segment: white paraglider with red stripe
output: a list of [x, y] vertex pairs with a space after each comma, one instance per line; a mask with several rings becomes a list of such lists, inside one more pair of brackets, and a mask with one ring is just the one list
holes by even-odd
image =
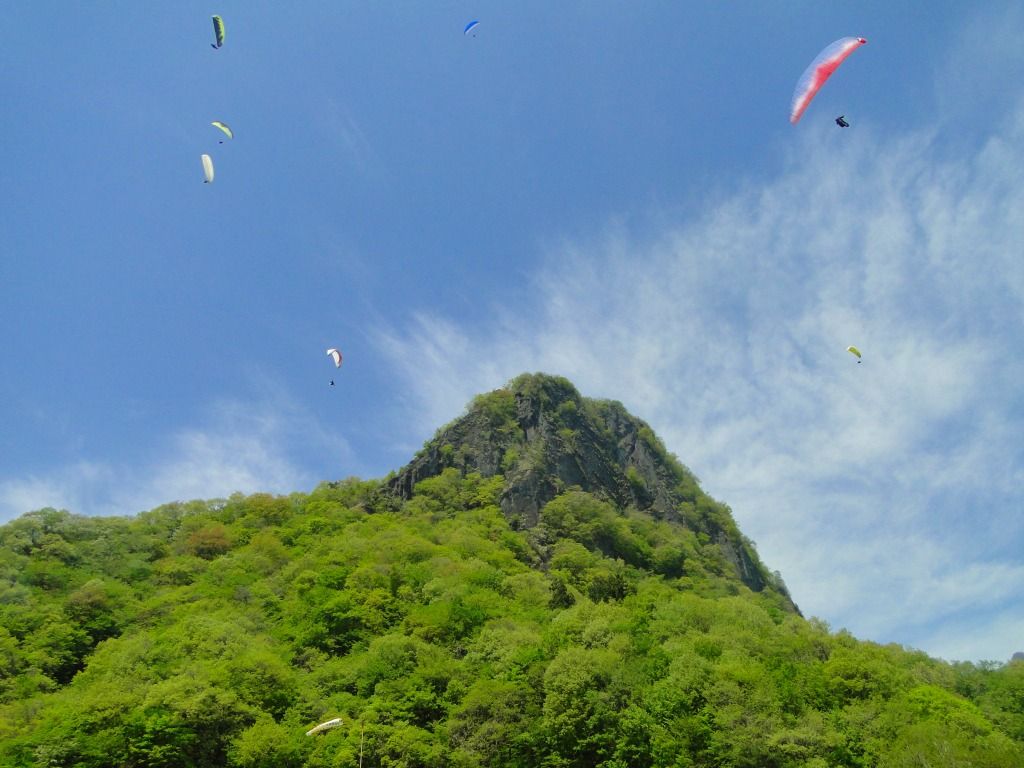
[[827, 80], [854, 50], [867, 43], [867, 39], [860, 37], [847, 37], [834, 42], [821, 51], [806, 69], [798, 81], [792, 100], [790, 122], [796, 125], [812, 100]]

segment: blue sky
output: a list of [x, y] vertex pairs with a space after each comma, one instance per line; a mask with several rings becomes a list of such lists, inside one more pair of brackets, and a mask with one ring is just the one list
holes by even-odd
[[[309, 489], [322, 479], [380, 476], [398, 467], [472, 396], [529, 369], [567, 375], [587, 395], [617, 399], [646, 420], [735, 516], [771, 568], [780, 570], [805, 613], [880, 642], [900, 642], [946, 658], [1003, 659], [1024, 648], [1024, 477], [1021, 342], [1024, 337], [1024, 85], [1008, 74], [1024, 71], [1024, 13], [1013, 3], [862, 4], [609, 2], [259, 3], [8, 4], [0, 30], [0, 101], [5, 119], [0, 152], [0, 423], [0, 515], [4, 520], [47, 504], [89, 514], [130, 514], [171, 500]], [[850, 34], [868, 39], [824, 88], [797, 127], [787, 121], [793, 86], [806, 65], [825, 44]], [[212, 51], [212, 12], [227, 23], [226, 46]], [[213, 155], [217, 180], [204, 186], [199, 155]], [[220, 145], [211, 119], [231, 124], [237, 139]], [[345, 368], [335, 377], [323, 350], [338, 345]], [[853, 342], [865, 353], [860, 367], [843, 350]], [[475, 39], [461, 35], [471, 18], [482, 20]], [[843, 132], [831, 122], [841, 112], [853, 125]]]

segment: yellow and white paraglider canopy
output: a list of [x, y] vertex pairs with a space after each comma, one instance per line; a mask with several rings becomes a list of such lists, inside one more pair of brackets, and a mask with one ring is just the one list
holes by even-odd
[[858, 348], [854, 346], [848, 346], [847, 349], [848, 352], [854, 355], [858, 358], [858, 363], [860, 363], [862, 355]]
[[212, 126], [217, 128], [225, 134], [229, 139], [233, 139], [233, 132], [231, 128], [226, 124], [221, 121], [212, 121], [211, 124]]

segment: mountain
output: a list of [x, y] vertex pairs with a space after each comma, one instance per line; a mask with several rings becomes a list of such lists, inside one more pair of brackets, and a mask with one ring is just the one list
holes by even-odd
[[[566, 379], [531, 374], [473, 400], [464, 416], [440, 430], [405, 468], [385, 479], [324, 482], [309, 493], [173, 502], [137, 515], [94, 519], [55, 509], [40, 509], [0, 527], [0, 766], [83, 768], [319, 768], [362, 765], [395, 768], [560, 768], [970, 766], [997, 768], [1024, 765], [1024, 663], [949, 664], [908, 648], [866, 642], [799, 615], [779, 577], [768, 572], [723, 505], [709, 498], [646, 425], [616, 403], [583, 399]], [[305, 732], [336, 717], [341, 724], [311, 737]]]
[[632, 509], [684, 527], [715, 547], [716, 556], [724, 557], [734, 576], [755, 592], [772, 585], [784, 592], [781, 579], [767, 572], [749, 541], [740, 533], [728, 509], [702, 492], [695, 477], [667, 450], [648, 425], [628, 413], [621, 403], [583, 398], [568, 379], [540, 374], [523, 374], [506, 387], [475, 398], [464, 416], [441, 429], [408, 465], [387, 483], [404, 500], [412, 497], [417, 483], [452, 467], [462, 473], [476, 472], [486, 478], [504, 475], [499, 502], [503, 512], [514, 529], [535, 529], [543, 506], [568, 489], [578, 489], [610, 503], [619, 509]]

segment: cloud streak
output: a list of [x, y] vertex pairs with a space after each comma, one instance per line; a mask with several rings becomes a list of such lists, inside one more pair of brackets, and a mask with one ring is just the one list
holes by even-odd
[[0, 480], [0, 519], [7, 520], [29, 511], [49, 506], [83, 514], [120, 515], [137, 513], [171, 501], [225, 497], [234, 492], [257, 492], [288, 493], [311, 486], [321, 480], [305, 467], [294, 450], [299, 442], [337, 455], [352, 456], [346, 441], [325, 431], [310, 414], [278, 394], [270, 393], [257, 403], [226, 399], [211, 408], [205, 424], [175, 432], [149, 460], [122, 466], [86, 460], [42, 474]]
[[[1018, 247], [1024, 212], [1024, 109], [1016, 107], [974, 149], [953, 151], [926, 129], [888, 140], [861, 125], [857, 133], [808, 130], [784, 172], [769, 184], [732, 193], [650, 234], [612, 228], [594, 241], [551, 248], [547, 267], [535, 277], [535, 304], [499, 309], [488, 327], [464, 327], [447, 318], [421, 312], [406, 329], [380, 331], [381, 343], [408, 387], [423, 433], [456, 415], [473, 393], [494, 388], [523, 370], [543, 370], [569, 376], [587, 395], [617, 398], [650, 422], [715, 495], [729, 502], [770, 566], [780, 568], [804, 611], [880, 641], [897, 641], [963, 657], [1017, 650], [976, 641], [986, 627], [1006, 624], [1008, 612], [1021, 612], [1023, 474], [1019, 346], [1024, 334], [1024, 275]], [[862, 348], [863, 365], [844, 351], [849, 343]], [[961, 635], [937, 639], [940, 625]]]

